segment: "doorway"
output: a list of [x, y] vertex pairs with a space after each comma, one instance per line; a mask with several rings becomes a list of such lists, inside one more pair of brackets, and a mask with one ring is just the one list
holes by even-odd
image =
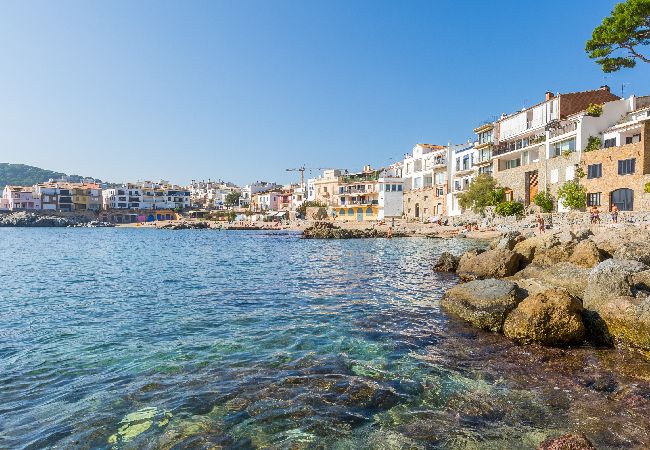
[[539, 182], [538, 171], [537, 170], [533, 171], [525, 172], [525, 206], [529, 206], [539, 191]]
[[620, 211], [633, 211], [633, 206], [634, 190], [626, 188], [621, 188], [611, 192], [610, 209], [612, 205], [616, 205]]

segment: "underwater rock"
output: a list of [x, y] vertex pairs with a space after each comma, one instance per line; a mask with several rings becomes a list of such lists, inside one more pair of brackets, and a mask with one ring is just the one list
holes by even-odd
[[520, 300], [518, 296], [517, 286], [511, 281], [492, 279], [477, 280], [461, 284], [451, 288], [443, 297], [440, 303], [443, 307], [479, 328], [495, 332], [501, 332], [506, 315], [517, 306]]
[[161, 428], [167, 425], [172, 415], [170, 412], [160, 411], [155, 407], [145, 407], [135, 412], [127, 414], [120, 422], [120, 426], [117, 432], [108, 438], [108, 443], [112, 445], [129, 442], [155, 425]]
[[590, 441], [583, 433], [570, 433], [554, 438], [549, 438], [540, 443], [537, 450], [597, 450], [595, 446]]
[[585, 329], [582, 319], [582, 306], [580, 301], [562, 289], [552, 289], [526, 298], [507, 316], [503, 328], [504, 334], [508, 337], [524, 344], [537, 343], [548, 346], [565, 346], [581, 343], [585, 335]]

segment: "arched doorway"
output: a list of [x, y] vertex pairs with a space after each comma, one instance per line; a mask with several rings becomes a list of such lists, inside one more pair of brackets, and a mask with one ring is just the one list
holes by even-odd
[[415, 206], [415, 218], [419, 218], [420, 216], [420, 208], [419, 203], [416, 203]]
[[633, 201], [634, 193], [632, 189], [622, 188], [612, 191], [610, 195], [610, 209], [612, 205], [616, 205], [620, 211], [633, 211]]

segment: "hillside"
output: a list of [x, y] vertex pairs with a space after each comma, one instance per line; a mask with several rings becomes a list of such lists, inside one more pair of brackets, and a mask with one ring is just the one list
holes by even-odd
[[[28, 186], [47, 181], [52, 178], [56, 179], [67, 175], [63, 173], [39, 168], [37, 167], [21, 164], [0, 163], [0, 191], [6, 184]], [[70, 181], [76, 182], [86, 177], [76, 175], [69, 175]]]

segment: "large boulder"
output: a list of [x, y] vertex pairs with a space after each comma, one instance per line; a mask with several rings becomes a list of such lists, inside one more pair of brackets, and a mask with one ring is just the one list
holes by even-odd
[[561, 288], [566, 290], [575, 297], [582, 298], [587, 285], [590, 272], [589, 269], [567, 262], [562, 262], [549, 267], [544, 267], [533, 264], [520, 271], [508, 279], [513, 281], [529, 295], [533, 295], [551, 288]]
[[526, 298], [508, 315], [504, 323], [503, 330], [506, 336], [524, 344], [538, 343], [544, 345], [562, 347], [581, 343], [585, 335], [585, 329], [582, 319], [582, 305], [580, 300], [561, 289], [551, 289]]
[[621, 227], [605, 229], [591, 237], [599, 249], [608, 256], [613, 256], [619, 248], [628, 243], [644, 243], [650, 241], [650, 231], [632, 226], [621, 226]]
[[460, 258], [454, 255], [449, 252], [443, 252], [438, 259], [434, 265], [433, 270], [440, 272], [456, 272]]
[[461, 278], [468, 280], [492, 278], [501, 278], [510, 276], [516, 273], [519, 267], [520, 255], [510, 250], [503, 249], [503, 250], [496, 249], [480, 253], [467, 253], [462, 256], [459, 262], [457, 272]]
[[519, 303], [520, 299], [516, 285], [511, 281], [492, 279], [477, 280], [458, 285], [450, 289], [443, 297], [441, 303], [445, 309], [457, 315], [479, 328], [495, 332], [502, 331], [504, 319]]
[[516, 231], [508, 231], [510, 232], [503, 233], [500, 239], [495, 242], [494, 248], [500, 250], [513, 250], [516, 244], [525, 240], [525, 238], [520, 232]]
[[532, 263], [548, 266], [564, 261], [568, 260], [577, 242], [575, 235], [569, 231], [552, 234], [544, 234], [532, 237], [516, 244], [513, 250], [517, 253], [521, 255], [522, 264], [525, 265]]
[[583, 433], [570, 433], [554, 438], [549, 438], [540, 443], [536, 450], [598, 450]]
[[603, 254], [592, 240], [587, 239], [578, 243], [575, 247], [568, 261], [581, 267], [590, 268], [596, 265], [605, 259]]
[[623, 243], [613, 252], [613, 258], [621, 260], [630, 260], [639, 261], [650, 266], [650, 242], [642, 241], [632, 241]]
[[615, 341], [650, 351], [650, 267], [638, 261], [628, 260], [609, 259], [599, 264], [591, 270], [583, 299], [583, 305], [585, 309], [585, 317], [590, 332], [598, 342], [611, 342]]

